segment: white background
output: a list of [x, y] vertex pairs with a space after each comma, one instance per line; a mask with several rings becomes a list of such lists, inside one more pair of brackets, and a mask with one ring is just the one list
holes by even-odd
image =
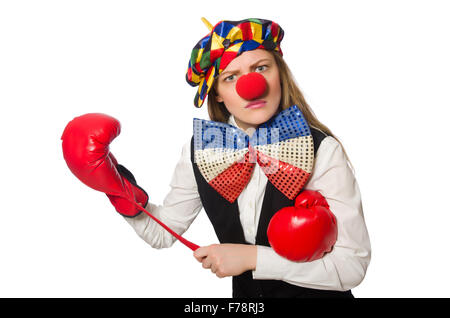
[[[169, 189], [169, 183], [182, 146], [192, 133], [192, 117], [207, 118], [206, 106], [197, 110], [193, 105], [195, 90], [185, 82], [185, 72], [192, 47], [208, 32], [199, 17], [204, 16], [213, 24], [223, 19], [234, 20], [255, 17], [275, 20], [286, 30], [282, 46], [284, 56], [307, 100], [320, 120], [330, 128], [343, 143], [355, 168], [362, 195], [365, 217], [372, 244], [372, 259], [365, 280], [352, 291], [356, 297], [448, 297], [450, 281], [448, 186], [449, 182], [448, 119], [450, 79], [449, 7], [446, 1], [210, 1], [0, 1], [0, 136], [1, 140], [0, 263], [0, 297], [231, 297], [231, 278], [218, 279], [194, 260], [191, 251], [177, 241], [171, 249], [156, 250], [147, 245], [112, 207], [104, 194], [88, 188], [72, 175], [62, 157], [60, 137], [66, 124], [74, 117], [91, 112], [103, 112], [120, 119], [123, 133], [111, 144], [111, 151], [136, 177], [140, 185], [149, 192], [152, 203], [161, 204]], [[201, 212], [184, 237], [200, 245], [218, 243], [205, 213]]]

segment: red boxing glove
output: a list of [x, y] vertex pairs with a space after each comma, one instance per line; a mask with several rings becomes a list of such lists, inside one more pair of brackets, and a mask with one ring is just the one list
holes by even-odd
[[137, 185], [133, 175], [124, 167], [118, 164], [117, 161], [109, 150], [109, 145], [120, 133], [120, 125], [119, 121], [112, 117], [105, 114], [97, 113], [90, 113], [75, 118], [68, 123], [61, 138], [64, 158], [69, 168], [75, 176], [88, 186], [94, 189], [105, 193], [117, 211], [124, 216], [129, 217], [134, 217], [142, 212], [129, 200], [140, 203], [144, 209], [148, 201], [148, 196], [146, 192]]
[[307, 262], [316, 260], [322, 258], [326, 252], [330, 252], [337, 239], [337, 226], [335, 217], [329, 209], [329, 206], [325, 198], [317, 191], [305, 190], [297, 196], [294, 206], [280, 209], [272, 218], [269, 223], [267, 231], [268, 239], [271, 246], [278, 254], [290, 260], [300, 262]]

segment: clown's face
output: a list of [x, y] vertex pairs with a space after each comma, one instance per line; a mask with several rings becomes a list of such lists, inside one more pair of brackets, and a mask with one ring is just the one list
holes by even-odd
[[[217, 101], [224, 103], [227, 109], [235, 118], [236, 122], [241, 129], [246, 130], [249, 128], [254, 128], [270, 119], [276, 112], [280, 104], [281, 96], [281, 88], [279, 72], [276, 62], [271, 53], [263, 49], [256, 49], [258, 50], [246, 51], [231, 61], [216, 80]], [[251, 87], [249, 94], [241, 94], [245, 97], [240, 96], [236, 88], [236, 84], [241, 77], [252, 72], [256, 72], [261, 74], [264, 78], [267, 84], [267, 88], [264, 93], [259, 96], [251, 93]], [[247, 86], [253, 83], [243, 83]], [[248, 95], [254, 95], [250, 98]]]

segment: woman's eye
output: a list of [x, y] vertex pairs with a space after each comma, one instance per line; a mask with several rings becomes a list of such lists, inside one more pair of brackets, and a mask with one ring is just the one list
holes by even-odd
[[232, 75], [227, 77], [223, 80], [226, 81], [230, 81], [234, 80], [236, 75]]
[[260, 65], [262, 66], [257, 66], [255, 70], [258, 72], [261, 72], [267, 69], [267, 65]]

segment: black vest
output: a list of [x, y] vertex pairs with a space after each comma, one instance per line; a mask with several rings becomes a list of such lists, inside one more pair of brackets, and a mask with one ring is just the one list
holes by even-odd
[[[242, 226], [240, 222], [238, 200], [231, 203], [225, 199], [207, 183], [194, 160], [194, 137], [191, 138], [191, 159], [201, 201], [206, 212], [213, 226], [220, 243], [250, 244], [245, 239]], [[344, 297], [353, 297], [350, 290], [345, 292], [313, 289], [300, 287], [280, 280], [254, 280], [251, 271], [247, 271], [237, 276], [232, 276], [233, 298], [248, 297]], [[268, 181], [265, 192], [256, 237], [256, 245], [270, 246], [267, 236], [267, 227], [273, 215], [279, 210], [284, 207], [294, 205], [294, 200], [290, 200], [286, 197]], [[315, 155], [321, 142], [327, 135], [318, 130], [311, 127], [310, 128], [314, 143], [314, 153]]]

